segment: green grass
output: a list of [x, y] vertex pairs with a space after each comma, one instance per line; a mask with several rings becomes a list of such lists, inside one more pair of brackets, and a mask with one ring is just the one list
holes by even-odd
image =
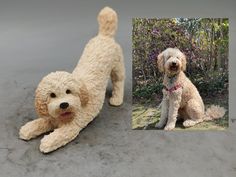
[[[156, 129], [155, 124], [159, 121], [161, 112], [160, 113], [160, 109], [157, 108], [160, 102], [160, 99], [158, 103], [156, 100], [157, 103], [151, 102], [149, 101], [145, 103], [137, 103], [133, 104], [132, 117], [132, 129]], [[225, 95], [218, 95], [217, 97], [205, 99], [204, 100], [206, 108], [213, 104], [219, 105], [224, 107], [227, 111], [223, 118], [222, 118], [215, 120], [209, 121], [205, 121], [194, 126], [189, 128], [184, 128], [182, 124], [183, 122], [179, 121], [177, 122], [175, 130], [224, 130], [229, 127], [228, 126], [228, 97], [225, 93]]]

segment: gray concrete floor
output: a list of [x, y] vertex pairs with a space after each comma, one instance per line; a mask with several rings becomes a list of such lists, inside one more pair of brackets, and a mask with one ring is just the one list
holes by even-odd
[[[0, 146], [0, 177], [35, 176], [71, 176], [94, 177], [125, 177], [170, 176], [189, 176], [194, 177], [205, 176], [220, 177], [224, 176], [231, 177], [235, 176], [236, 172], [235, 139], [235, 123], [229, 131], [210, 132], [206, 131], [200, 132], [171, 132], [155, 131], [131, 130], [130, 123], [131, 106], [130, 99], [126, 99], [124, 105], [118, 108], [109, 106], [106, 101], [103, 109], [99, 116], [85, 129], [81, 133], [75, 140], [66, 146], [54, 152], [47, 155], [40, 153], [38, 148], [41, 137], [28, 142], [18, 139], [18, 131], [20, 126], [24, 123], [34, 118], [35, 114], [33, 106], [33, 101], [34, 87], [27, 87], [12, 80], [5, 82], [5, 96], [0, 98], [5, 100], [5, 105], [1, 104], [0, 135], [1, 139]], [[10, 87], [7, 90], [6, 86]]]
[[[140, 177], [155, 176], [168, 177], [172, 176], [201, 177], [231, 177], [236, 176], [236, 143], [235, 139], [236, 133], [236, 123], [231, 121], [229, 131], [194, 131], [174, 132], [131, 130], [131, 113], [132, 109], [131, 76], [131, 17], [154, 17], [158, 15], [162, 17], [189, 16], [197, 16], [201, 14], [206, 16], [231, 17], [231, 30], [235, 31], [235, 3], [222, 1], [217, 3], [202, 1], [193, 1], [192, 5], [182, 0], [185, 6], [180, 3], [170, 6], [167, 1], [161, 4], [156, 1], [136, 1], [136, 3], [126, 3], [118, 1], [107, 2], [77, 1], [70, 0], [66, 1], [4, 1], [0, 0], [0, 115], [0, 177], [12, 177], [25, 176], [34, 177], [39, 176], [62, 177], [66, 176], [95, 177]], [[72, 71], [77, 62], [85, 44], [97, 32], [96, 13], [107, 4], [119, 11], [120, 23], [117, 39], [124, 48], [127, 74], [125, 101], [123, 105], [117, 108], [109, 106], [106, 98], [103, 109], [97, 118], [72, 142], [66, 146], [52, 153], [45, 155], [39, 152], [40, 137], [28, 142], [18, 139], [18, 131], [20, 126], [36, 117], [34, 109], [34, 91], [42, 77], [50, 72], [58, 70]], [[230, 118], [234, 119], [234, 106], [236, 102], [235, 96], [230, 94]], [[235, 79], [231, 78], [231, 84], [230, 89], [235, 90]], [[231, 44], [235, 42], [235, 34], [231, 33]], [[235, 51], [235, 45], [231, 45], [230, 52]], [[236, 67], [235, 63], [231, 62], [231, 69]], [[108, 96], [111, 90], [109, 85], [108, 90]], [[166, 10], [170, 7], [170, 11]]]

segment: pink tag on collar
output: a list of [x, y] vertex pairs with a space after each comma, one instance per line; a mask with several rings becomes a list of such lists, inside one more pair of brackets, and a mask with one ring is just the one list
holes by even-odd
[[180, 89], [178, 88], [182, 88], [181, 84], [178, 84], [168, 89], [165, 85], [165, 90], [171, 93], [174, 91]]

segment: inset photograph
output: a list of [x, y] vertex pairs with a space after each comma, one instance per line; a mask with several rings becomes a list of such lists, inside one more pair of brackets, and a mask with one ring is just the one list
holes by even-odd
[[225, 130], [228, 126], [228, 90], [229, 84], [228, 80], [229, 20], [226, 18], [169, 18], [163, 19], [133, 18], [132, 24], [133, 26], [132, 36], [133, 78], [133, 99], [132, 122], [132, 129], [137, 129], [148, 130], [152, 129], [161, 130]]

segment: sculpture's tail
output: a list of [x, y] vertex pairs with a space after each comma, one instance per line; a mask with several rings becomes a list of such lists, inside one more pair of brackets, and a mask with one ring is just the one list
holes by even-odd
[[223, 117], [226, 111], [225, 108], [215, 105], [211, 105], [211, 107], [206, 110], [205, 116], [204, 120], [212, 120], [217, 119]]
[[115, 35], [117, 28], [118, 18], [116, 13], [113, 9], [109, 7], [106, 7], [102, 9], [98, 15], [97, 20], [98, 18], [99, 28], [99, 34], [106, 36], [113, 37]]

